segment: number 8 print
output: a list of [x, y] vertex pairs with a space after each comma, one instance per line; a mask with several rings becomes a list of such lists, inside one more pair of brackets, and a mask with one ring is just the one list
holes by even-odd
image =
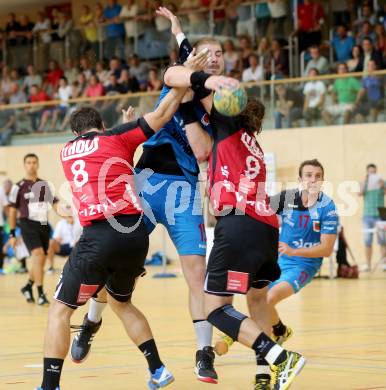
[[74, 182], [76, 186], [77, 187], [81, 187], [88, 182], [88, 178], [89, 178], [88, 174], [85, 170], [85, 168], [86, 164], [85, 164], [84, 160], [77, 160], [72, 164], [71, 169], [72, 172], [74, 176]]

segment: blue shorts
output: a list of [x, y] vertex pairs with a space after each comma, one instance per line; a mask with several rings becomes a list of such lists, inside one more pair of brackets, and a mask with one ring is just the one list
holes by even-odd
[[201, 199], [198, 182], [196, 187], [191, 185], [184, 176], [176, 176], [153, 173], [144, 184], [140, 185], [136, 182], [142, 205], [145, 213], [144, 220], [150, 234], [154, 230], [156, 223], [161, 223], [167, 229], [168, 233], [180, 256], [187, 255], [198, 255], [205, 256], [206, 252], [206, 238]]
[[[370, 247], [372, 246], [373, 238], [374, 233], [367, 230], [372, 230], [376, 228], [376, 223], [381, 220], [379, 217], [365, 216], [363, 218], [364, 240], [365, 246]], [[382, 246], [386, 245], [385, 238], [385, 233], [381, 233], [377, 232], [376, 234], [377, 236], [377, 240], [378, 244]]]
[[321, 266], [310, 266], [312, 265], [302, 263], [289, 261], [280, 257], [279, 258], [278, 263], [281, 270], [281, 277], [269, 285], [269, 289], [278, 284], [282, 282], [286, 282], [290, 284], [296, 294], [312, 280], [319, 270]]

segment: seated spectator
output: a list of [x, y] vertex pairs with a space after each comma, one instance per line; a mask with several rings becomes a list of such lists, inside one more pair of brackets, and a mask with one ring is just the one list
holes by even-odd
[[361, 45], [364, 38], [370, 38], [373, 43], [375, 44], [376, 40], [376, 35], [371, 24], [368, 22], [364, 22], [361, 30], [356, 36], [356, 44]]
[[382, 25], [384, 24], [377, 24], [375, 27], [376, 40], [375, 45], [375, 49], [379, 51], [380, 53], [384, 53], [386, 48], [386, 34], [385, 27]]
[[27, 97], [25, 93], [22, 89], [17, 82], [13, 82], [12, 85], [11, 90], [11, 94], [9, 98], [9, 104], [13, 105], [14, 104], [22, 104], [27, 102]]
[[[27, 108], [27, 112], [30, 117], [31, 121], [31, 126], [33, 131], [37, 131], [42, 132], [47, 122], [50, 115], [50, 108], [43, 106], [35, 106], [28, 109]], [[30, 89], [30, 102], [32, 103], [45, 102], [50, 100], [50, 98], [47, 94], [42, 88], [37, 85], [32, 85]]]
[[140, 61], [139, 56], [135, 54], [130, 58], [129, 62], [130, 68], [130, 74], [136, 78], [139, 84], [141, 92], [142, 91], [146, 91], [147, 87], [148, 67], [146, 63]]
[[252, 53], [249, 57], [249, 67], [244, 70], [242, 74], [242, 81], [245, 82], [255, 81], [259, 81], [264, 79], [264, 71], [262, 67], [259, 63], [259, 59], [257, 55], [257, 54]]
[[288, 77], [289, 71], [289, 65], [288, 52], [283, 49], [281, 44], [280, 41], [276, 39], [272, 41], [271, 46], [272, 58], [274, 62], [274, 67], [275, 77], [278, 78]]
[[163, 83], [161, 79], [159, 78], [157, 69], [153, 68], [151, 68], [148, 73], [147, 91], [160, 91], [162, 88]]
[[140, 91], [139, 90], [139, 84], [137, 80], [134, 76], [133, 77], [128, 69], [123, 69], [121, 73], [121, 77], [118, 81], [121, 87], [121, 93], [136, 92]]
[[308, 62], [306, 66], [304, 71], [303, 76], [304, 77], [308, 75], [310, 69], [315, 68], [318, 70], [319, 74], [325, 74], [329, 73], [329, 65], [328, 61], [325, 57], [321, 55], [319, 47], [314, 45], [310, 47], [309, 51], [311, 59]]
[[239, 48], [241, 52], [240, 54], [241, 62], [241, 71], [249, 67], [249, 56], [253, 53], [253, 49], [252, 42], [250, 37], [246, 35], [243, 35], [238, 37], [239, 43]]
[[[64, 130], [68, 129], [69, 124], [70, 122], [71, 114], [79, 108], [80, 104], [76, 103], [71, 103], [64, 118], [63, 119], [60, 129], [60, 131], [64, 131]], [[76, 80], [72, 83], [71, 88], [71, 99], [76, 99], [82, 96], [83, 95], [83, 91], [78, 81]], [[84, 75], [80, 74], [84, 79], [85, 81]]]
[[99, 80], [102, 85], [104, 85], [107, 83], [108, 79], [109, 73], [105, 68], [103, 61], [98, 61], [95, 66], [95, 73]]
[[378, 69], [382, 69], [383, 65], [383, 61], [382, 54], [374, 48], [374, 46], [371, 39], [367, 37], [363, 39], [361, 47], [362, 47], [362, 54], [359, 60], [359, 62], [356, 68], [355, 67], [355, 71], [359, 72], [362, 71], [367, 72], [367, 67], [370, 60], [374, 60], [376, 64]]
[[88, 85], [85, 90], [84, 95], [86, 97], [92, 98], [99, 97], [104, 95], [104, 88], [97, 75], [91, 75], [91, 76], [88, 82]]
[[36, 85], [41, 86], [43, 81], [41, 75], [37, 73], [35, 68], [34, 65], [28, 65], [27, 68], [27, 75], [24, 79], [23, 84], [23, 88], [28, 94], [32, 85]]
[[80, 93], [81, 96], [85, 95], [84, 94], [85, 88], [86, 90], [88, 83], [87, 85], [87, 80], [84, 74], [85, 73], [79, 73], [77, 79], [78, 86]]
[[71, 58], [67, 58], [64, 63], [64, 76], [67, 78], [69, 85], [72, 85], [77, 79], [79, 73], [79, 69], [75, 66], [73, 61]]
[[118, 79], [121, 77], [122, 64], [121, 60], [117, 57], [112, 57], [109, 62], [109, 71], [108, 73], [109, 75], [114, 74], [117, 80]]
[[1, 84], [0, 97], [1, 95], [4, 100], [7, 100], [11, 94], [12, 86], [13, 81], [11, 80], [9, 68], [7, 65], [4, 65], [2, 71]]
[[195, 35], [204, 34], [204, 35], [209, 33], [208, 12], [208, 1], [202, 0], [182, 0], [180, 7], [180, 12], [186, 14], [188, 18], [189, 22], [189, 26], [188, 30], [189, 34]]
[[296, 121], [302, 118], [303, 105], [303, 98], [302, 94], [294, 90], [287, 87], [283, 84], [278, 84], [275, 89], [277, 96], [275, 111], [274, 115], [275, 117], [275, 128], [279, 129], [283, 128], [283, 118], [286, 121], [285, 126], [290, 129]]
[[18, 35], [18, 43], [21, 45], [32, 45], [33, 41], [33, 33], [34, 23], [32, 23], [27, 15], [21, 15], [20, 21], [20, 25]]
[[80, 70], [85, 76], [88, 81], [94, 72], [89, 59], [87, 56], [82, 56], [79, 61], [79, 64]]
[[113, 95], [120, 94], [121, 92], [121, 86], [120, 86], [116, 77], [114, 73], [112, 73], [111, 75], [110, 73], [108, 84], [105, 88], [105, 94], [108, 95]]
[[352, 58], [346, 61], [346, 63], [348, 67], [349, 72], [354, 72], [357, 68], [360, 62], [360, 60], [362, 56], [362, 47], [357, 45], [355, 45], [352, 50]]
[[[349, 123], [357, 98], [358, 93], [361, 88], [360, 82], [355, 77], [351, 77], [345, 78], [336, 79], [332, 88], [334, 104], [326, 105], [322, 113], [323, 118], [328, 126], [336, 123], [336, 119], [343, 116], [343, 121], [345, 124]], [[338, 66], [338, 74], [344, 74], [348, 73], [348, 66], [344, 63], [340, 63]]]
[[273, 37], [276, 39], [285, 38], [285, 23], [287, 16], [288, 12], [288, 8], [285, 0], [269, 0], [268, 5], [271, 17], [273, 24]]
[[224, 56], [225, 74], [229, 75], [230, 71], [234, 69], [239, 67], [239, 56], [235, 48], [232, 40], [226, 40], [224, 43], [224, 51], [223, 58]]
[[338, 62], [345, 62], [351, 58], [352, 50], [355, 44], [355, 39], [347, 34], [347, 28], [344, 24], [337, 27], [337, 32], [336, 36], [332, 39], [331, 44], [334, 50], [335, 57]]
[[9, 145], [12, 134], [15, 132], [16, 128], [16, 115], [15, 110], [11, 109], [7, 109], [5, 110], [1, 110], [0, 113], [0, 146], [4, 146]]
[[51, 36], [50, 32], [51, 28], [51, 23], [49, 19], [47, 18], [43, 12], [38, 12], [37, 17], [37, 21], [33, 29], [33, 33], [38, 36], [41, 40], [41, 42], [45, 44], [49, 44], [51, 41]]
[[82, 48], [83, 55], [86, 51], [91, 50], [95, 53], [96, 58], [99, 58], [99, 52], [98, 33], [96, 24], [92, 13], [90, 8], [87, 4], [83, 4], [81, 8], [81, 15], [79, 19], [79, 22], [83, 29], [84, 36], [85, 42]]
[[12, 12], [8, 14], [5, 30], [7, 38], [7, 42], [9, 46], [14, 46], [17, 44], [17, 40], [18, 34], [20, 30], [20, 23], [16, 20], [16, 16], [14, 12]]
[[106, 28], [107, 40], [105, 52], [106, 58], [110, 58], [116, 55], [116, 52], [118, 48], [118, 55], [120, 59], [124, 58], [125, 51], [124, 44], [125, 29], [123, 24], [117, 21], [121, 12], [122, 7], [119, 5], [117, 0], [108, 0], [108, 4], [104, 10], [104, 16], [108, 24]]
[[59, 40], [63, 40], [64, 41], [67, 37], [69, 40], [72, 31], [73, 29], [73, 22], [70, 16], [67, 12], [60, 12], [59, 15], [59, 23], [57, 33]]
[[[325, 84], [319, 80], [307, 81], [303, 89], [304, 101], [303, 115], [306, 121], [307, 126], [313, 126], [313, 121], [319, 119], [324, 105], [325, 100], [326, 88]], [[320, 74], [316, 68], [310, 68], [308, 75], [310, 77], [316, 77]]]
[[304, 4], [298, 5], [297, 13], [298, 17], [298, 26], [299, 48], [300, 53], [313, 45], [320, 45], [322, 40], [321, 27], [324, 21], [324, 11], [321, 5], [316, 3], [312, 0], [304, 0]]
[[364, 118], [370, 116], [372, 122], [377, 122], [378, 116], [381, 109], [382, 111], [384, 104], [384, 90], [382, 77], [372, 75], [373, 72], [377, 70], [377, 66], [375, 61], [370, 60], [368, 66], [368, 75], [362, 78], [362, 89], [358, 93], [356, 108], [354, 112], [354, 116], [356, 113], [356, 118], [359, 123], [364, 123]]
[[51, 128], [52, 130], [56, 130], [58, 120], [62, 121], [66, 115], [69, 108], [69, 104], [68, 102], [72, 95], [72, 87], [68, 84], [68, 80], [64, 76], [60, 78], [58, 91], [55, 95], [55, 98], [60, 100], [60, 104], [56, 107], [53, 110]]
[[18, 69], [14, 68], [13, 68], [10, 73], [10, 76], [12, 83], [17, 83], [21, 88], [23, 85], [23, 78], [21, 77], [19, 72]]
[[257, 50], [258, 57], [262, 59], [262, 60], [264, 68], [264, 72], [267, 80], [270, 77], [271, 73], [271, 59], [272, 61], [271, 47], [268, 38], [265, 37], [260, 40]]
[[357, 20], [354, 21], [353, 26], [356, 31], [358, 31], [362, 29], [364, 23], [368, 22], [371, 26], [376, 24], [376, 16], [373, 12], [372, 6], [364, 4], [362, 7], [361, 13]]
[[47, 273], [55, 273], [54, 264], [54, 259], [55, 255], [64, 257], [68, 257], [73, 249], [81, 234], [82, 229], [78, 221], [71, 216], [67, 216], [59, 221], [56, 225], [54, 231], [53, 236], [49, 243], [47, 258], [49, 266]]
[[63, 71], [59, 66], [58, 62], [55, 60], [50, 60], [48, 66], [49, 66], [49, 70], [46, 77], [44, 84], [44, 89], [48, 91], [50, 93], [55, 93], [58, 87], [60, 78], [64, 75]]

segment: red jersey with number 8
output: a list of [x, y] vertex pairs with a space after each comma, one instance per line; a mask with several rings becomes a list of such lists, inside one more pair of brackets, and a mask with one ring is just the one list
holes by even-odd
[[106, 132], [88, 132], [67, 143], [61, 151], [61, 160], [65, 175], [71, 186], [73, 198], [82, 226], [90, 225], [93, 221], [107, 219], [111, 216], [125, 214], [141, 214], [142, 212], [139, 199], [134, 186], [134, 176], [133, 159], [136, 148], [155, 133], [142, 117], [136, 121], [124, 124]]
[[264, 154], [255, 137], [243, 128], [237, 117], [227, 117], [219, 113], [213, 108], [211, 114], [211, 123], [214, 128], [213, 133], [214, 143], [209, 162], [209, 191], [211, 204], [216, 215], [225, 215], [231, 211], [237, 214], [246, 214], [257, 220], [268, 224], [274, 227], [278, 227], [278, 221], [276, 215], [270, 207], [265, 188], [266, 178], [266, 170], [264, 160]]

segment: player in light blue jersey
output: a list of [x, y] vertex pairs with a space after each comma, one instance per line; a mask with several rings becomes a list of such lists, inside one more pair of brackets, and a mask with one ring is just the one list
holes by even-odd
[[[324, 168], [317, 159], [304, 161], [299, 168], [299, 189], [291, 190], [286, 190], [271, 198], [271, 206], [281, 218], [281, 230], [279, 240], [279, 258], [278, 262], [281, 270], [281, 276], [267, 287], [267, 299], [264, 295], [264, 289], [251, 289], [247, 296], [248, 300], [248, 306], [251, 316], [265, 332], [272, 333], [272, 339], [281, 344], [292, 335], [292, 330], [283, 324], [275, 307], [281, 301], [297, 293], [309, 283], [320, 269], [323, 257], [328, 257], [332, 253], [337, 235], [338, 217], [336, 207], [332, 199], [322, 192], [322, 188], [324, 177]], [[256, 377], [255, 390], [270, 390], [271, 374], [270, 368], [266, 361], [259, 359], [258, 364], [258, 373]], [[233, 343], [232, 339], [224, 335], [216, 344], [216, 352], [220, 355], [225, 354]], [[280, 378], [274, 378], [276, 383], [280, 382]]]

